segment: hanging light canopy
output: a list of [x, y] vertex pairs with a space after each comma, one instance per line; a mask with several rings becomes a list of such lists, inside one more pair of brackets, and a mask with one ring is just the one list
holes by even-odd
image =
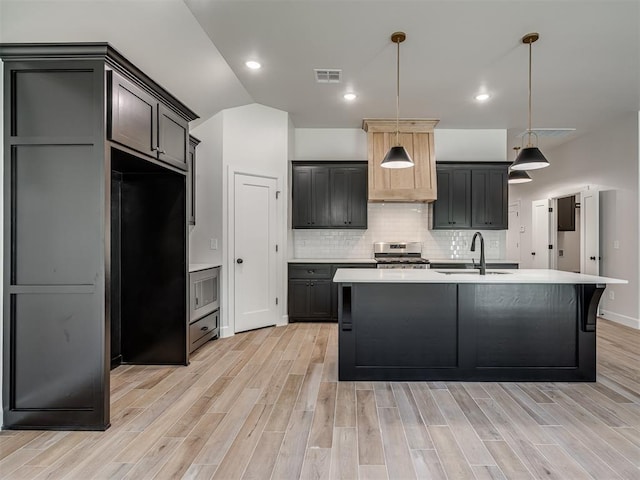
[[528, 104], [528, 117], [527, 142], [527, 146], [522, 149], [515, 161], [510, 168], [515, 171], [539, 169], [549, 166], [549, 163], [537, 146], [532, 144], [532, 135], [536, 137], [536, 144], [538, 143], [537, 136], [532, 130], [531, 123], [531, 108], [532, 100], [531, 90], [532, 79], [532, 44], [539, 39], [539, 33], [529, 33], [522, 38], [522, 43], [529, 45], [529, 51]]
[[[514, 170], [510, 169], [508, 175], [508, 184], [515, 184], [531, 182], [532, 178], [530, 176], [527, 171], [521, 170]], [[519, 151], [521, 147], [514, 147], [516, 154], [516, 159]]]
[[391, 41], [397, 44], [397, 68], [396, 111], [396, 145], [390, 148], [389, 152], [385, 156], [381, 164], [382, 167], [387, 168], [406, 168], [413, 167], [414, 163], [410, 156], [404, 147], [400, 145], [399, 138], [399, 117], [400, 77], [400, 43], [404, 42], [406, 38], [406, 34], [403, 32], [396, 32], [391, 35]]

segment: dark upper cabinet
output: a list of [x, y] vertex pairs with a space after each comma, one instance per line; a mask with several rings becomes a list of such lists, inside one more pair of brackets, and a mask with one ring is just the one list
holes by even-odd
[[575, 196], [571, 196], [569, 197], [559, 198], [557, 202], [557, 231], [576, 231], [576, 205]]
[[342, 228], [367, 229], [367, 162], [344, 164], [322, 162], [322, 164], [294, 163], [292, 172], [292, 224], [293, 228]]
[[490, 168], [477, 168], [472, 170], [472, 220], [471, 227], [482, 229], [508, 229], [508, 195], [507, 172], [506, 167], [492, 167]]
[[467, 164], [450, 163], [437, 165], [438, 199], [433, 205], [433, 228], [454, 230], [461, 229], [471, 229], [496, 230], [508, 228], [508, 201], [507, 164], [491, 163]]
[[337, 228], [367, 228], [367, 172], [365, 168], [357, 167], [330, 167], [331, 193], [331, 200], [330, 204], [331, 216], [331, 225]]
[[196, 225], [196, 149], [201, 140], [189, 135], [189, 149], [187, 159], [187, 218], [190, 225]]
[[328, 169], [324, 167], [306, 166], [301, 166], [293, 168], [293, 185], [292, 189], [293, 201], [293, 228], [317, 228], [328, 227], [330, 223], [329, 198], [329, 173]]
[[462, 229], [471, 227], [471, 170], [467, 168], [443, 167], [438, 166], [437, 171], [438, 199], [434, 204], [434, 228], [441, 229]]
[[142, 153], [187, 171], [188, 126], [188, 122], [153, 96], [116, 73], [110, 70], [108, 73], [110, 98], [107, 134], [109, 139]]

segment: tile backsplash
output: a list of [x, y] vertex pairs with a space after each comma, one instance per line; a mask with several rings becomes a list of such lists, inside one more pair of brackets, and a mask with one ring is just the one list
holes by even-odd
[[[368, 230], [293, 230], [294, 258], [369, 258], [373, 256], [373, 243], [380, 241], [417, 241], [423, 243], [423, 257], [430, 259], [470, 259], [479, 257], [479, 247], [475, 253], [469, 251], [474, 230], [449, 231], [445, 230], [429, 230], [433, 208], [429, 204], [413, 203], [368, 203]], [[485, 241], [485, 253], [487, 259], [504, 259], [506, 252], [506, 231], [481, 231]]]

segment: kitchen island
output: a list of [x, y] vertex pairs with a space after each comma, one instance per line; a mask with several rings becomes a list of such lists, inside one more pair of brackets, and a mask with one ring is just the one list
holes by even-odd
[[607, 284], [628, 283], [623, 280], [551, 270], [491, 270], [485, 276], [469, 270], [422, 270], [346, 269], [337, 271], [333, 281], [339, 284], [339, 380], [436, 380], [493, 381], [596, 381], [596, 319], [597, 305]]

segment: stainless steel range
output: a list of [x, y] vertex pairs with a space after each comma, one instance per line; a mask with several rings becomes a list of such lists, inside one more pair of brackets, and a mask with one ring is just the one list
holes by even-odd
[[429, 268], [429, 261], [422, 257], [422, 244], [419, 242], [376, 242], [374, 245], [374, 257], [377, 263], [377, 268], [394, 269], [425, 269]]

